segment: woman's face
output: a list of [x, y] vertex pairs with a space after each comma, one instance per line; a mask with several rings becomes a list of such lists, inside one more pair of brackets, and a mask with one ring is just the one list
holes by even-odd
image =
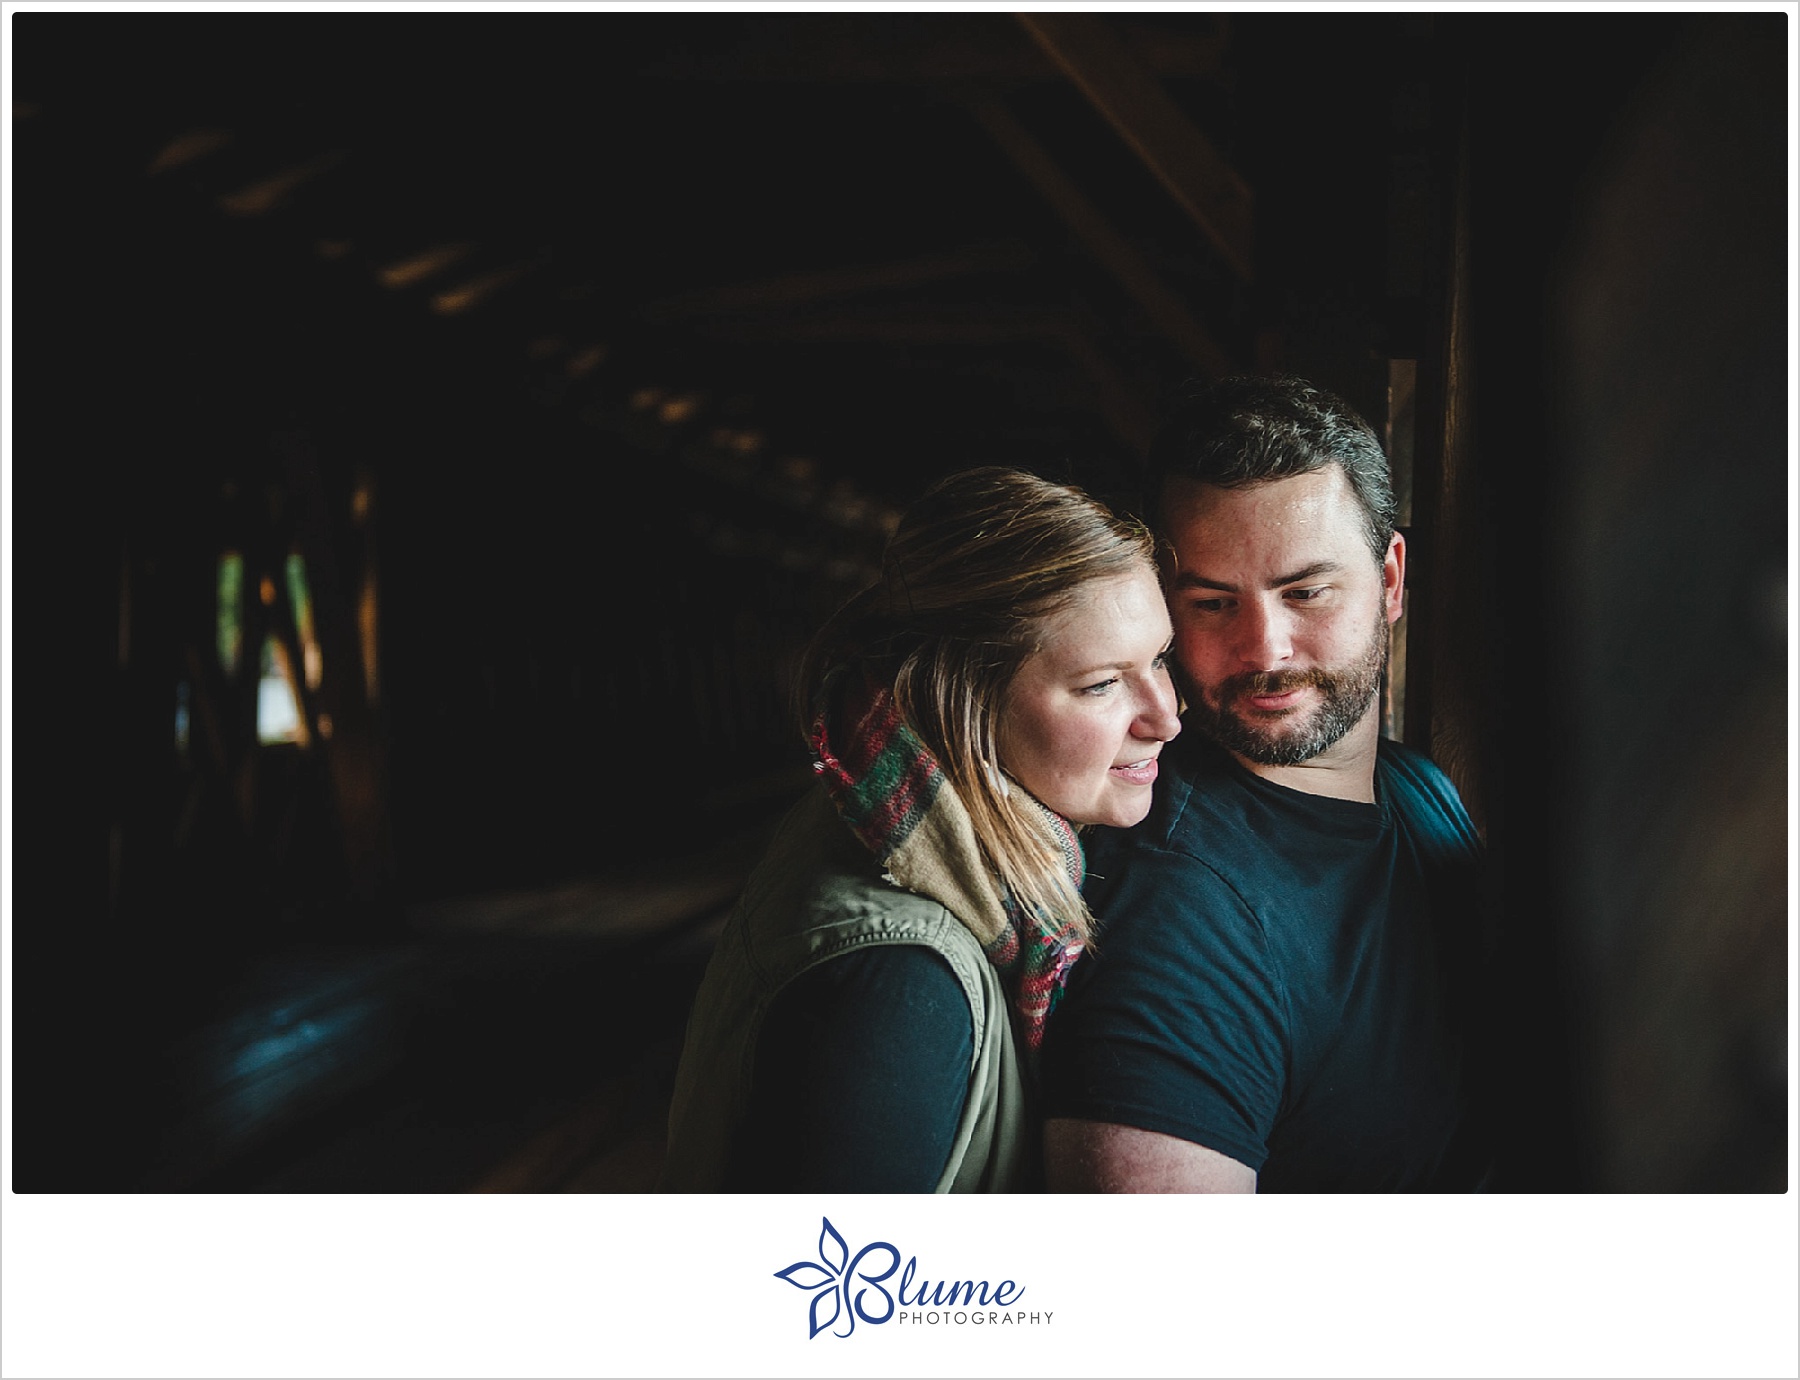
[[1135, 573], [1092, 582], [1044, 625], [1039, 646], [1022, 664], [1002, 698], [996, 736], [1001, 768], [1046, 805], [1076, 824], [1133, 825], [1148, 814], [1161, 746], [1179, 733], [1176, 696], [1165, 660], [1172, 628], [1159, 583], [1147, 566]]

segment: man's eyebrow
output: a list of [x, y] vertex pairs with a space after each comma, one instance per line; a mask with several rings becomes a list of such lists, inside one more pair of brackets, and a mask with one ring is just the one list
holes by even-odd
[[[1337, 573], [1343, 568], [1339, 562], [1327, 560], [1314, 563], [1294, 572], [1282, 575], [1267, 584], [1267, 589], [1278, 589], [1324, 575]], [[1177, 590], [1202, 589], [1234, 594], [1241, 592], [1238, 586], [1211, 577], [1199, 572], [1181, 571], [1175, 575], [1173, 583]]]

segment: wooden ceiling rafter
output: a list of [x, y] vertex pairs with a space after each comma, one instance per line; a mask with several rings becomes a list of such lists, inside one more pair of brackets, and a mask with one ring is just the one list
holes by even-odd
[[[1051, 437], [1042, 446], [998, 446], [1021, 463], [1075, 453], [1101, 468], [1130, 462], [1148, 441], [1154, 376], [1178, 360], [1208, 373], [1233, 366], [1228, 355], [1144, 254], [1119, 234], [1040, 147], [1037, 165], [1057, 181], [1052, 193], [1081, 252], [1066, 257], [1025, 185], [999, 179], [1000, 196], [979, 195], [992, 169], [978, 140], [971, 160], [956, 152], [958, 121], [938, 121], [952, 145], [916, 191], [944, 201], [945, 224], [967, 240], [943, 242], [930, 215], [915, 216], [942, 247], [910, 255], [895, 234], [872, 235], [876, 256], [831, 264], [840, 240], [760, 235], [754, 252], [720, 256], [745, 272], [735, 281], [634, 305], [631, 281], [611, 276], [637, 241], [594, 239], [591, 208], [578, 198], [512, 196], [529, 161], [500, 157], [499, 145], [528, 131], [496, 128], [494, 150], [454, 162], [415, 142], [427, 123], [410, 117], [389, 125], [378, 102], [352, 97], [299, 122], [271, 106], [205, 111], [192, 101], [160, 149], [146, 149], [143, 162], [174, 170], [215, 209], [274, 168], [286, 175], [259, 209], [274, 230], [295, 230], [300, 257], [381, 287], [470, 347], [489, 343], [516, 368], [520, 395], [580, 425], [650, 384], [675, 384], [683, 367], [715, 398], [740, 397], [729, 421], [796, 444], [884, 502], [898, 501], [911, 481], [849, 439], [844, 455], [831, 455], [842, 408], [816, 409], [820, 387], [860, 393], [863, 354], [847, 354], [799, 389], [788, 385], [805, 375], [756, 350], [742, 359], [706, 348], [718, 323], [770, 317], [765, 342], [786, 331], [785, 317], [810, 308], [871, 319], [840, 338], [953, 346], [920, 353], [903, 386], [911, 431], [957, 437], [942, 456], [976, 453], [1007, 434]], [[1008, 15], [984, 17], [986, 56], [966, 47], [962, 67], [883, 46], [886, 16], [848, 18], [835, 41], [911, 62], [926, 106], [959, 111], [967, 77], [985, 78], [988, 92], [1019, 88], [1019, 62], [1041, 88], [1063, 79]], [[1122, 40], [1147, 69], [1178, 78], [1223, 79], [1221, 30], [1120, 20]], [[1097, 294], [1108, 319], [1068, 312], [1066, 305], [1094, 260], [1128, 289], [1124, 299]], [[968, 383], [974, 350], [1010, 361], [1026, 384], [982, 390]], [[307, 145], [328, 132], [351, 168], [323, 178], [334, 160], [309, 161]], [[935, 284], [951, 302], [942, 307], [919, 303]], [[578, 301], [582, 275], [598, 279], [596, 296]], [[776, 94], [777, 129], [796, 93]], [[918, 305], [910, 325], [888, 309]], [[1156, 351], [1128, 363], [1147, 338]], [[681, 285], [683, 274], [661, 274], [663, 284]], [[838, 79], [821, 71], [813, 88]]]
[[218, 197], [218, 206], [228, 214], [247, 217], [265, 215], [281, 208], [303, 187], [340, 164], [346, 156], [345, 150], [332, 149], [284, 166]]
[[1102, 15], [1066, 12], [1017, 15], [1018, 22], [1108, 122], [1205, 235], [1212, 246], [1245, 284], [1254, 282], [1254, 199], [1251, 189], [1208, 138], [1194, 124]]
[[1095, 340], [1092, 325], [1075, 312], [1064, 308], [997, 308], [985, 306], [907, 306], [777, 318], [742, 319], [710, 323], [704, 331], [711, 338], [739, 344], [849, 343], [947, 345], [979, 349], [1020, 344], [1044, 345], [1061, 353], [1089, 379], [1108, 426], [1123, 444], [1138, 452], [1148, 444], [1153, 430], [1152, 410]]
[[964, 277], [1026, 271], [1041, 264], [1041, 256], [1017, 240], [973, 244], [885, 263], [859, 264], [786, 274], [773, 278], [696, 291], [649, 304], [640, 312], [644, 319], [658, 325], [702, 317], [798, 306], [814, 302], [921, 286]]
[[1231, 372], [1236, 366], [1232, 356], [1182, 304], [1179, 296], [1057, 163], [1051, 154], [999, 98], [985, 93], [971, 92], [964, 96], [965, 107], [1017, 169], [1043, 197], [1102, 268], [1116, 280], [1160, 332], [1191, 365], [1214, 377]]
[[[386, 226], [386, 238], [410, 244], [408, 251], [371, 254], [354, 247], [367, 240], [354, 224], [339, 223], [340, 235], [302, 234], [299, 247], [329, 262], [362, 273], [385, 289], [416, 294], [426, 313], [439, 319], [473, 315], [489, 305], [490, 299], [528, 277], [540, 277], [537, 305], [585, 294], [558, 290], [549, 250], [510, 255], [503, 244], [479, 245], [463, 237]], [[667, 314], [673, 320], [687, 313], [875, 290], [982, 272], [1021, 271], [1035, 262], [1030, 250], [1018, 242], [994, 242], [969, 246], [904, 262], [797, 274], [675, 301]], [[616, 352], [587, 322], [575, 330], [514, 321], [524, 332], [523, 355], [565, 386], [533, 390], [538, 402], [559, 411], [574, 402], [574, 421], [588, 430], [644, 440], [642, 429], [625, 433], [587, 399]], [[348, 151], [336, 150], [223, 193], [214, 184], [219, 178], [202, 178], [192, 186], [217, 214], [276, 218], [296, 211], [295, 192], [348, 157]], [[852, 540], [879, 542], [882, 531], [842, 519], [845, 512], [867, 508], [887, 514], [884, 503], [864, 497], [851, 478], [826, 466], [817, 483], [803, 490], [790, 483], [781, 489], [781, 507], [806, 511]], [[165, 142], [144, 170], [153, 177], [187, 168], [236, 143], [243, 157], [255, 158], [256, 142], [203, 125]], [[680, 399], [683, 407], [654, 406], [655, 427], [673, 441], [707, 418], [705, 388], [658, 388], [640, 381], [623, 387], [627, 399], [654, 392], [659, 403]], [[775, 528], [741, 512], [755, 528], [744, 549], [751, 554], [779, 555], [793, 546], [775, 539]], [[726, 488], [770, 498], [769, 486], [752, 482], [764, 466], [738, 454], [744, 474]], [[829, 558], [839, 582], [864, 568], [856, 554], [838, 551]], [[764, 424], [744, 422], [732, 428], [724, 449], [742, 451], [732, 440], [769, 430]], [[723, 482], [727, 473], [718, 466], [688, 465], [688, 473]], [[356, 219], [353, 204], [337, 208], [339, 222]], [[530, 316], [533, 308], [515, 303], [512, 314]]]
[[[972, 81], [999, 88], [1055, 81], [1063, 75], [1060, 65], [1030, 42], [1016, 42], [1017, 31], [1001, 15], [932, 14], [929, 30], [913, 16], [875, 13], [862, 15], [808, 16], [804, 25], [782, 23], [788, 16], [764, 16], [762, 41], [745, 42], [722, 52], [700, 53], [686, 47], [645, 66], [640, 75], [660, 80], [720, 82], [924, 86]], [[1226, 44], [1218, 30], [1177, 29], [1138, 15], [1120, 25], [1119, 40], [1137, 63], [1160, 77], [1217, 82], [1223, 78]]]

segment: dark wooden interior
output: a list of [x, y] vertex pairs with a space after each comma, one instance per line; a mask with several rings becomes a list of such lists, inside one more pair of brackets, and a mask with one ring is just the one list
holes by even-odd
[[[1786, 170], [1782, 15], [1181, 12], [1134, 13], [37, 13], [12, 15], [11, 902], [15, 1188], [28, 1191], [641, 1191], [651, 1183], [684, 1010], [718, 924], [770, 824], [809, 780], [784, 688], [800, 640], [869, 571], [896, 510], [941, 473], [1010, 462], [1137, 504], [1138, 456], [1184, 378], [1287, 369], [1344, 393], [1388, 436], [1410, 487], [1411, 580], [1401, 732], [1451, 769], [1488, 836], [1515, 1023], [1505, 1188], [1781, 1191], [1787, 1179]], [[310, 615], [321, 674], [298, 682], [306, 742], [259, 744], [254, 653], [268, 637], [299, 667]], [[220, 662], [218, 572], [222, 552], [243, 558], [242, 664]], [[311, 611], [296, 607], [281, 571], [303, 558]]]

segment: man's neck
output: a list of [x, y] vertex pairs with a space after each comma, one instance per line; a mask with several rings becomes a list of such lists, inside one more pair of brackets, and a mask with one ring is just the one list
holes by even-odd
[[1379, 736], [1378, 704], [1371, 704], [1370, 709], [1344, 737], [1323, 752], [1299, 764], [1274, 766], [1254, 762], [1237, 753], [1232, 754], [1244, 768], [1256, 776], [1282, 786], [1309, 794], [1374, 804], [1374, 778]]

